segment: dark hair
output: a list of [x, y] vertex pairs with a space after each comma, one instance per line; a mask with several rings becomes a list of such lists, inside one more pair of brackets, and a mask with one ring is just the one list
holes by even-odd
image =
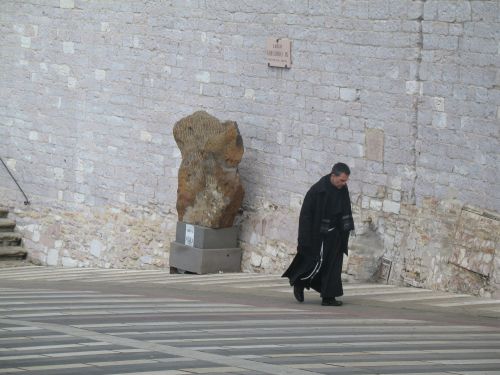
[[335, 176], [339, 176], [343, 173], [347, 174], [345, 175], [350, 175], [350, 169], [348, 165], [344, 163], [336, 163], [333, 167], [331, 173], [335, 175]]

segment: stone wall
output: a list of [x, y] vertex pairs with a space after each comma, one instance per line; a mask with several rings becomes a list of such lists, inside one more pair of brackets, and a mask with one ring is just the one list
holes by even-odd
[[81, 207], [74, 211], [64, 211], [58, 208], [39, 208], [33, 206], [32, 210], [16, 210], [14, 213], [18, 222], [18, 230], [24, 234], [24, 244], [30, 251], [29, 255], [32, 263], [52, 266], [75, 267], [128, 268], [168, 268], [168, 253], [169, 243], [163, 234], [175, 231], [175, 214], [158, 212], [157, 207], [147, 207], [131, 210], [127, 207], [107, 207], [96, 209]]
[[[242, 270], [282, 272], [295, 251], [297, 216], [305, 190], [338, 161], [347, 162], [354, 170], [349, 186], [359, 234], [352, 242], [353, 253], [345, 269], [356, 277], [367, 277], [383, 257], [391, 272], [383, 274], [392, 282], [494, 295], [498, 288], [498, 238], [494, 236], [500, 209], [499, 166], [500, 76], [500, 3], [495, 0], [323, 0], [255, 2], [220, 0], [166, 1], [78, 0], [2, 1], [0, 7], [0, 157], [5, 160], [33, 202], [28, 208], [7, 173], [0, 167], [0, 204], [14, 208], [33, 260], [50, 265], [118, 267], [164, 267], [168, 258], [168, 244], [174, 236], [177, 173], [181, 158], [172, 136], [173, 125], [179, 119], [201, 108], [222, 120], [237, 120], [246, 148], [240, 168], [246, 195], [242, 214], [240, 239], [244, 252]], [[265, 49], [267, 37], [286, 37], [292, 39], [292, 68], [286, 69], [267, 67]]]

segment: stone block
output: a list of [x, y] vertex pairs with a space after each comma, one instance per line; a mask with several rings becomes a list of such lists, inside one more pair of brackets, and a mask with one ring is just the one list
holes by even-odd
[[60, 0], [60, 8], [65, 9], [73, 9], [75, 7], [74, 0]]
[[359, 98], [358, 96], [359, 94], [357, 90], [352, 88], [346, 88], [342, 87], [341, 89], [340, 87], [340, 99], [344, 101], [354, 101], [358, 99]]
[[56, 249], [50, 249], [48, 252], [46, 259], [46, 262], [48, 266], [57, 266], [59, 258], [59, 251]]
[[[237, 246], [237, 241], [238, 227], [234, 227], [215, 229], [196, 225], [188, 224], [181, 222], [177, 222], [176, 233], [176, 242], [182, 244], [188, 245], [199, 249], [236, 248]], [[186, 231], [188, 228], [188, 234]]]
[[384, 200], [383, 203], [383, 211], [388, 213], [392, 213], [399, 214], [400, 210], [400, 203], [396, 202], [393, 202], [389, 200]]
[[365, 141], [366, 159], [381, 162], [384, 160], [384, 131], [379, 129], [366, 129], [365, 137]]
[[203, 274], [225, 272], [240, 272], [241, 266], [242, 250], [238, 248], [208, 249], [201, 249], [189, 246], [176, 242], [172, 242], [170, 249], [169, 266], [178, 269], [199, 274]]

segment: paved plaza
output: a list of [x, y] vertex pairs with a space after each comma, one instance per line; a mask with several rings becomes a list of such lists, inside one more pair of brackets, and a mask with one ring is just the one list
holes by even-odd
[[303, 305], [295, 301], [286, 280], [276, 275], [247, 274], [173, 275], [165, 271], [86, 269], [62, 269], [31, 266], [0, 268], [0, 374], [47, 375], [71, 374], [100, 375], [108, 374], [176, 375], [199, 374], [359, 374], [426, 374], [485, 375], [500, 374], [500, 301], [456, 294], [378, 284], [346, 283], [343, 307], [322, 307], [317, 293], [307, 291]]

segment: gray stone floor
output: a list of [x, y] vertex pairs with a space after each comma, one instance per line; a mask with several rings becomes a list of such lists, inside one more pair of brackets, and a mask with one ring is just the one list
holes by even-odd
[[0, 374], [141, 374], [174, 375], [197, 374], [354, 374], [361, 375], [384, 374], [465, 374], [483, 375], [500, 374], [500, 301], [419, 289], [375, 284], [345, 284], [344, 307], [322, 307], [317, 293], [306, 291], [306, 301], [302, 304], [295, 302], [286, 281], [277, 275], [237, 274], [194, 275], [172, 275], [165, 271], [85, 269], [58, 269], [26, 266], [0, 268]]

